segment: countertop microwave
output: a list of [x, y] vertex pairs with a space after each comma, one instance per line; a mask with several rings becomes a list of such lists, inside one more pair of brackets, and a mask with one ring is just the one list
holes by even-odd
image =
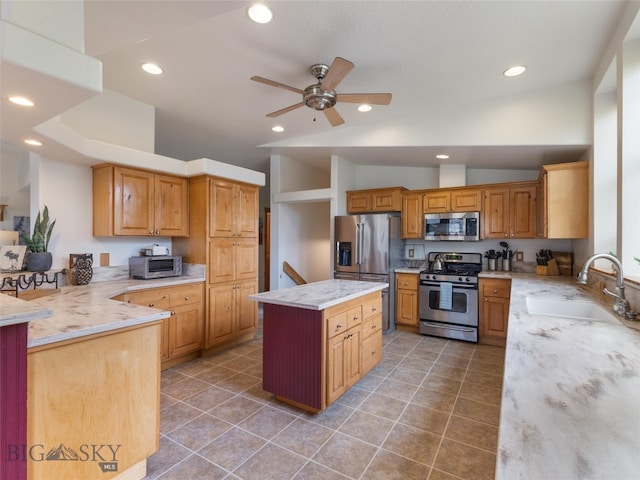
[[425, 228], [425, 234], [424, 239], [431, 241], [480, 241], [480, 212], [452, 212], [447, 213], [425, 214], [424, 222]]
[[160, 256], [144, 256], [130, 257], [129, 262], [129, 271], [130, 277], [137, 279], [149, 279], [182, 276], [182, 256], [176, 256], [162, 255]]

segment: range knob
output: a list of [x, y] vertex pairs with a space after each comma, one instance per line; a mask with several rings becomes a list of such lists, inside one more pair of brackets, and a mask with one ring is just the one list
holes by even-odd
[[463, 281], [463, 278], [462, 277], [458, 277], [458, 281], [461, 282]]
[[437, 276], [436, 275], [432, 275], [432, 279], [435, 280], [437, 279]]

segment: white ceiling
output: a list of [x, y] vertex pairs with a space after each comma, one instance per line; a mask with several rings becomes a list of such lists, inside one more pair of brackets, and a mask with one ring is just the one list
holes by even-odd
[[[521, 145], [500, 146], [450, 145], [430, 140], [421, 146], [389, 142], [386, 147], [369, 138], [381, 130], [401, 127], [405, 121], [424, 115], [436, 122], [439, 114], [460, 105], [516, 95], [592, 77], [625, 5], [623, 1], [268, 1], [275, 14], [270, 25], [253, 24], [246, 16], [246, 1], [111, 1], [93, 0], [85, 2], [85, 52], [102, 61], [104, 87], [156, 107], [156, 153], [184, 160], [204, 157], [265, 171], [272, 151], [313, 162], [336, 152], [356, 163], [376, 165], [436, 165], [434, 155], [444, 150], [452, 155], [452, 162], [475, 168], [535, 168], [544, 163], [578, 159], [587, 145]], [[354, 103], [336, 105], [346, 124], [332, 128], [321, 113], [303, 107], [272, 120], [264, 115], [302, 100], [296, 93], [249, 81], [254, 74], [302, 89], [315, 82], [308, 69], [313, 63], [330, 63], [338, 55], [355, 63], [355, 69], [337, 86], [338, 93], [392, 92], [393, 101], [366, 114], [356, 112]], [[529, 68], [525, 75], [509, 80], [500, 74], [507, 66], [524, 62]], [[150, 76], [139, 69], [141, 62], [156, 62], [166, 70], [162, 76]], [[349, 134], [361, 137], [357, 147], [345, 145], [339, 140]], [[270, 130], [275, 123], [285, 126], [285, 132], [277, 135]]]

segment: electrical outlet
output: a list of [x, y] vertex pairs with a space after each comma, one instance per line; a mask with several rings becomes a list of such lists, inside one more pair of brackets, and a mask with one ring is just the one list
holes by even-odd
[[515, 260], [518, 262], [522, 262], [523, 260], [523, 252], [521, 251], [516, 251], [515, 254]]
[[110, 261], [109, 254], [110, 253], [100, 253], [100, 266], [109, 266]]

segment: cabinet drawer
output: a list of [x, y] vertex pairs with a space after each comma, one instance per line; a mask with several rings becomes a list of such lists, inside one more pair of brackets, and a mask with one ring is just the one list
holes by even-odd
[[414, 290], [418, 290], [419, 280], [419, 274], [404, 274], [400, 273], [396, 275], [396, 288]]
[[202, 288], [203, 288], [201, 284], [195, 284], [191, 285], [187, 285], [176, 287], [171, 289], [169, 297], [170, 297], [170, 307], [176, 307], [184, 305], [198, 303], [202, 302], [203, 295]]
[[486, 280], [482, 279], [481, 286], [482, 296], [489, 297], [496, 297], [509, 298], [510, 296], [511, 283], [510, 280]]
[[327, 319], [327, 338], [332, 338], [337, 335], [348, 330], [348, 312], [345, 311], [339, 314], [333, 316]]
[[361, 324], [362, 320], [362, 305], [353, 308], [348, 311], [347, 314], [348, 327], [349, 329], [353, 327]]
[[367, 318], [363, 320], [362, 325], [363, 338], [366, 338], [376, 333], [381, 332], [382, 320], [382, 314], [378, 313], [377, 315]]
[[363, 312], [363, 319], [368, 319], [381, 313], [382, 311], [382, 300], [381, 295], [377, 294], [376, 293], [375, 297], [369, 297], [364, 301], [362, 306]]
[[169, 301], [169, 289], [158, 289], [128, 293], [124, 295], [124, 301], [138, 305], [161, 309], [168, 309], [170, 304]]

